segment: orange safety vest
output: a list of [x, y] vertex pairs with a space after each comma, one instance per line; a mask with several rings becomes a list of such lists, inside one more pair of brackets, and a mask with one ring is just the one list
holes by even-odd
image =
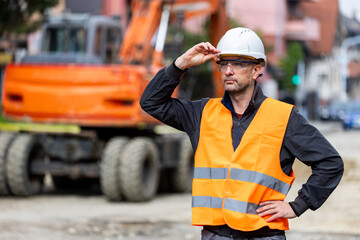
[[286, 175], [282, 170], [280, 163], [280, 152], [290, 114], [293, 106], [270, 98], [265, 99], [243, 136], [239, 145], [234, 153], [232, 142], [231, 131], [233, 122], [231, 113], [221, 102], [221, 98], [210, 99], [203, 110], [200, 131], [199, 143], [195, 155], [195, 164], [193, 184], [192, 209], [192, 225], [222, 225], [226, 224], [231, 228], [243, 231], [253, 231], [266, 226], [272, 229], [288, 230], [288, 219], [278, 219], [272, 222], [268, 222], [264, 220], [270, 216], [261, 217], [255, 212], [260, 202], [271, 200], [284, 200], [295, 178], [292, 171], [291, 176]]

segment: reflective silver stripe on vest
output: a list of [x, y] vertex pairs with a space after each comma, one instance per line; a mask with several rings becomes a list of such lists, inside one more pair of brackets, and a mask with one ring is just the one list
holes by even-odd
[[222, 198], [206, 196], [193, 196], [192, 199], [192, 207], [199, 207], [216, 208], [221, 209], [223, 200]]
[[[258, 172], [240, 169], [232, 168], [230, 175], [230, 179], [254, 183], [259, 184], [272, 189], [286, 195], [290, 189], [291, 185], [271, 176]], [[194, 170], [194, 179], [227, 179], [229, 168], [214, 168], [196, 167]]]
[[227, 179], [229, 169], [227, 168], [209, 168], [201, 167], [197, 167], [195, 168], [194, 169], [194, 178], [207, 179]]
[[251, 182], [259, 184], [272, 189], [281, 193], [285, 195], [287, 194], [291, 186], [291, 185], [281, 181], [278, 179], [268, 175], [262, 173], [246, 170], [232, 168], [230, 175], [230, 179], [248, 182]]
[[[225, 198], [224, 209], [227, 209], [233, 211], [240, 212], [238, 213], [257, 214], [256, 210], [258, 207], [258, 205], [254, 203], [250, 203], [236, 200], [228, 198]], [[192, 207], [205, 207], [210, 208], [221, 209], [223, 200], [222, 198], [206, 196], [193, 196], [192, 199]]]
[[224, 205], [224, 209], [226, 209], [242, 213], [253, 214], [257, 214], [256, 211], [256, 210], [258, 207], [258, 205], [254, 203], [245, 202], [232, 199], [226, 197]]

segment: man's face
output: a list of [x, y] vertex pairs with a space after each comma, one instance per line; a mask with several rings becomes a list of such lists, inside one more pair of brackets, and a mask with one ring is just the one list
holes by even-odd
[[239, 56], [228, 56], [226, 57], [222, 57], [218, 64], [218, 68], [221, 74], [222, 83], [226, 91], [233, 94], [238, 93], [243, 93], [248, 89], [253, 86], [255, 80], [260, 73], [261, 69], [261, 65], [254, 63], [248, 63], [250, 62], [254, 62], [255, 60]]

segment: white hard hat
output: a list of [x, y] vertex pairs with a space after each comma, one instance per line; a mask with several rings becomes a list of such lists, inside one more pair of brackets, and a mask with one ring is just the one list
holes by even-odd
[[251, 30], [246, 28], [239, 27], [228, 30], [220, 40], [216, 48], [222, 52], [218, 54], [220, 58], [224, 56], [242, 56], [254, 58], [259, 60], [261, 59], [263, 60], [261, 64], [263, 66], [265, 66], [266, 60], [265, 52], [263, 43], [259, 37], [255, 32]]

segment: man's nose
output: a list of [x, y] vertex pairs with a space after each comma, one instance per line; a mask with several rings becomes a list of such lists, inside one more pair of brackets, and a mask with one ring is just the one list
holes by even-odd
[[230, 75], [234, 73], [232, 69], [231, 64], [227, 64], [226, 67], [225, 75], [226, 73], [226, 75]]

